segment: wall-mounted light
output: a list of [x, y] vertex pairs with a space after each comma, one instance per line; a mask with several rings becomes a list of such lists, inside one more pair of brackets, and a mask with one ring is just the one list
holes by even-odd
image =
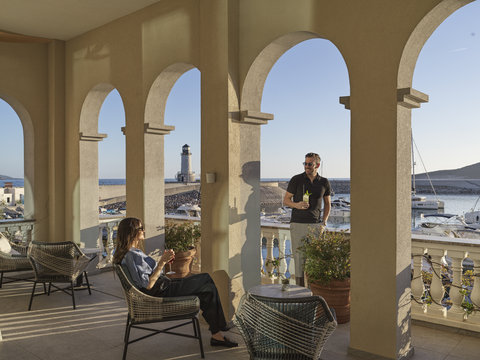
[[216, 181], [216, 173], [206, 173], [206, 183], [210, 183], [209, 184], [217, 182]]

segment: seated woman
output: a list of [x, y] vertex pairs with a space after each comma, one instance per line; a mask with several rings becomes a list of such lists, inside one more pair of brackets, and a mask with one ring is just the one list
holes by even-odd
[[226, 329], [226, 323], [217, 289], [209, 274], [205, 273], [192, 275], [186, 278], [171, 280], [161, 274], [165, 264], [174, 259], [174, 250], [165, 250], [158, 263], [139, 249], [139, 245], [144, 239], [144, 229], [140, 220], [136, 218], [125, 218], [119, 223], [117, 234], [117, 243], [114, 255], [114, 263], [125, 265], [128, 269], [134, 283], [138, 289], [151, 296], [164, 297], [187, 296], [193, 295], [199, 298], [203, 317], [209, 325], [209, 329], [212, 334], [210, 344], [214, 346], [235, 347], [239, 344], [224, 337], [221, 331]]

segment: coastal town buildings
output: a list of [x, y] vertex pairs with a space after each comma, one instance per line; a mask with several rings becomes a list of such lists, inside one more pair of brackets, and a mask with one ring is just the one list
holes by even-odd
[[8, 205], [12, 206], [18, 203], [24, 203], [24, 188], [22, 187], [14, 187], [12, 183], [10, 182], [5, 182], [4, 188], [0, 188], [0, 203], [3, 203], [4, 205]]
[[[164, 111], [169, 93], [178, 78], [193, 67], [201, 72], [201, 118], [202, 270], [211, 273], [217, 284], [228, 317], [232, 317], [241, 296], [260, 281], [260, 190], [260, 128], [268, 125], [275, 115], [261, 111], [263, 88], [270, 69], [286, 51], [305, 40], [319, 38], [331, 41], [342, 55], [348, 70], [350, 93], [337, 95], [351, 117], [351, 235], [352, 251], [350, 353], [378, 359], [407, 359], [414, 353], [411, 336], [411, 270], [410, 187], [411, 113], [428, 100], [428, 95], [411, 86], [418, 54], [437, 26], [471, 0], [373, 0], [351, 1], [311, 0], [91, 0], [77, 1], [52, 0], [44, 1], [8, 1], [0, 13], [0, 95], [18, 114], [23, 126], [25, 166], [25, 219], [34, 220], [34, 238], [56, 241], [70, 240], [87, 247], [96, 247], [99, 230], [98, 201], [98, 143], [106, 137], [98, 131], [98, 115], [104, 99], [114, 88], [120, 93], [125, 107], [126, 173], [127, 215], [143, 218], [147, 250], [162, 246], [164, 237], [164, 136], [175, 129], [164, 122]], [[293, 131], [278, 141], [286, 145]], [[371, 202], [372, 191], [381, 202]], [[382, 214], [384, 221], [378, 222], [375, 213]]]

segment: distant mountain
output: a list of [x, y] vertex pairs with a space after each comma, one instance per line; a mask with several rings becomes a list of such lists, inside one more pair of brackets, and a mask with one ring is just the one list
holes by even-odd
[[[456, 169], [446, 170], [433, 171], [428, 173], [431, 179], [480, 179], [480, 162], [475, 164]], [[418, 179], [426, 179], [427, 177], [426, 173], [422, 173], [414, 175]]]
[[0, 175], [0, 180], [9, 180], [14, 178], [4, 175]]

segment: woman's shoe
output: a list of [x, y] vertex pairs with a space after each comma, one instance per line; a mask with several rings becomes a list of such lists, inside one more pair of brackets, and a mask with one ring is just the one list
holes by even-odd
[[228, 339], [229, 338], [224, 337], [224, 340], [219, 340], [212, 338], [211, 337], [210, 344], [212, 346], [221, 346], [229, 348], [236, 347], [238, 346], [238, 343], [235, 342]]

